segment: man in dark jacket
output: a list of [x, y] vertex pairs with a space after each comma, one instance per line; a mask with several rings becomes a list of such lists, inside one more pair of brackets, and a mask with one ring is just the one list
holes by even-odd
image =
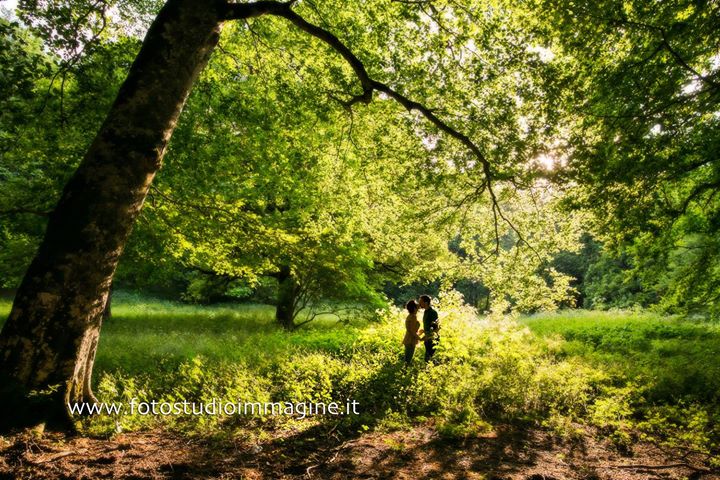
[[439, 335], [439, 319], [437, 311], [432, 308], [431, 303], [431, 298], [427, 295], [422, 295], [419, 299], [420, 307], [424, 309], [423, 320], [423, 326], [425, 353], [425, 360], [426, 362], [430, 361], [434, 354], [440, 338]]

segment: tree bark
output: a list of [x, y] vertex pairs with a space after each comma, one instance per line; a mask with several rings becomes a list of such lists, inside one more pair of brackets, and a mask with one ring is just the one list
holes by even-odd
[[226, 9], [224, 2], [216, 0], [169, 0], [155, 19], [105, 121], [50, 216], [44, 239], [19, 288], [9, 317], [0, 333], [0, 375], [4, 382], [2, 396], [22, 399], [31, 391], [54, 391], [47, 397], [48, 405], [29, 412], [24, 422], [69, 419], [66, 405], [70, 402], [93, 401], [90, 379], [111, 281], [124, 246], [142, 206], [150, 185], [159, 168], [169, 140], [190, 90], [217, 43]]
[[297, 297], [297, 291], [296, 284], [293, 278], [289, 267], [283, 266], [277, 276], [278, 282], [278, 293], [276, 311], [276, 322], [286, 330], [292, 330], [295, 328], [294, 319], [295, 306]]
[[104, 308], [102, 316], [102, 323], [110, 319], [112, 315], [112, 303], [113, 287], [112, 283], [109, 289]]

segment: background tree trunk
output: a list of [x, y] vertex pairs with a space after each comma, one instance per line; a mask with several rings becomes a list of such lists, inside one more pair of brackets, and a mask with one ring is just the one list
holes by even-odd
[[276, 311], [276, 322], [285, 329], [290, 330], [294, 329], [294, 315], [297, 291], [296, 284], [293, 278], [289, 267], [283, 266], [277, 276], [278, 282], [278, 293]]
[[153, 179], [160, 166], [167, 145], [189, 92], [218, 41], [225, 8], [224, 2], [216, 0], [168, 0], [150, 28], [139, 53], [105, 121], [74, 175], [66, 186], [58, 204], [50, 216], [44, 239], [19, 288], [9, 317], [0, 334], [0, 371], [4, 400], [23, 398], [30, 391], [55, 390], [46, 400], [51, 404], [32, 409], [30, 422], [67, 418], [66, 402], [93, 401], [90, 379], [104, 311], [113, 275], [124, 246]]

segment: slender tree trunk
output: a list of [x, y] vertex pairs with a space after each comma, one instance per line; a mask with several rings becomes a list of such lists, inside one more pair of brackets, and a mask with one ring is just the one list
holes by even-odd
[[294, 329], [294, 314], [297, 291], [296, 284], [293, 278], [289, 267], [283, 266], [277, 276], [278, 282], [278, 293], [276, 311], [276, 322], [285, 329], [290, 330]]
[[67, 418], [66, 403], [93, 400], [90, 379], [103, 316], [112, 279], [121, 253], [153, 179], [160, 166], [167, 145], [189, 92], [219, 39], [225, 3], [217, 0], [169, 0], [154, 21], [105, 121], [50, 217], [44, 239], [18, 290], [10, 315], [0, 334], [0, 366], [5, 400], [24, 397], [29, 391], [55, 391], [46, 398], [50, 403], [34, 410], [25, 421]]

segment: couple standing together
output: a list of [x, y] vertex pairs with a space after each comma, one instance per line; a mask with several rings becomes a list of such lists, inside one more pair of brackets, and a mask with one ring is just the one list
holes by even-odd
[[[409, 313], [405, 321], [406, 331], [403, 341], [405, 349], [405, 361], [406, 365], [411, 364], [416, 346], [421, 340], [424, 342], [425, 350], [425, 361], [427, 362], [431, 360], [435, 352], [439, 339], [439, 320], [437, 311], [432, 308], [431, 303], [431, 298], [427, 295], [421, 295], [419, 298], [419, 303], [413, 299], [406, 304], [406, 308]], [[417, 318], [417, 313], [420, 308], [424, 309], [423, 318], [423, 328], [419, 330], [420, 324]]]

